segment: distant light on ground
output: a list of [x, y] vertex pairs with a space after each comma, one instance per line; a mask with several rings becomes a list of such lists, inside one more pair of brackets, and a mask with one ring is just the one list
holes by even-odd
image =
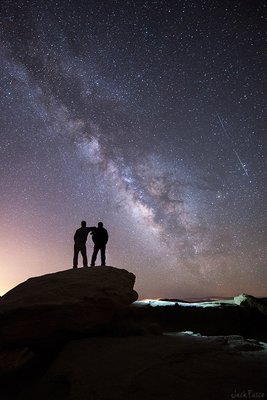
[[216, 301], [204, 302], [184, 302], [176, 301], [178, 302], [172, 301], [166, 301], [154, 299], [145, 299], [140, 301], [136, 301], [134, 304], [138, 306], [142, 306], [149, 305], [153, 307], [175, 306], [192, 307], [200, 307], [204, 308], [211, 307], [221, 307], [222, 304], [228, 304], [235, 305], [233, 301], [229, 300]]

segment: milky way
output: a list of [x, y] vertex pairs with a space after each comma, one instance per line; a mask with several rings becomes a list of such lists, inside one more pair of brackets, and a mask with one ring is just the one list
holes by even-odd
[[[107, 257], [108, 264], [131, 271], [137, 276], [136, 287], [142, 297], [194, 297], [211, 295], [232, 296], [242, 291], [257, 295], [266, 295], [267, 284], [266, 245], [266, 185], [267, 179], [266, 156], [266, 100], [264, 96], [266, 40], [266, 5], [264, 1], [139, 1], [135, 0], [99, 1], [8, 1], [2, 1], [0, 19], [0, 70], [1, 98], [0, 109], [1, 223], [0, 232], [1, 294], [30, 276], [72, 268], [73, 234], [84, 218], [90, 226], [102, 220], [110, 233]], [[88, 253], [93, 249], [89, 238]]]

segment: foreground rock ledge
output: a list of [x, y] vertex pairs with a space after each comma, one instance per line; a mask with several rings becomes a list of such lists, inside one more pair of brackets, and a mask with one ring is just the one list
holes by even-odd
[[[265, 398], [266, 388], [266, 374], [267, 362], [266, 351], [249, 351], [254, 349], [241, 337], [195, 337], [172, 334], [171, 336], [151, 336], [119, 338], [93, 338], [69, 342], [50, 366], [36, 388], [32, 398], [40, 400], [83, 400], [87, 399], [102, 400], [221, 400], [248, 398], [248, 391], [262, 394], [258, 398]], [[243, 397], [235, 393], [246, 393]]]
[[91, 267], [63, 271], [32, 278], [17, 286], [3, 296], [0, 300], [0, 340], [2, 347], [8, 344], [19, 342], [26, 343], [30, 340], [46, 338], [64, 332], [74, 332], [92, 334], [110, 323], [119, 311], [138, 299], [138, 295], [133, 289], [135, 281], [135, 275], [123, 269], [119, 269], [112, 267]]

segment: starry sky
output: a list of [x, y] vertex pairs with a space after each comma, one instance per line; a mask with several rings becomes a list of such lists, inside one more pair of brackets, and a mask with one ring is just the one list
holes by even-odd
[[[0, 173], [0, 295], [29, 277], [72, 268], [73, 234], [84, 218], [90, 227], [102, 220], [110, 235], [107, 251], [107, 264], [128, 270], [136, 274], [136, 288], [141, 298], [172, 297], [232, 296], [244, 292], [259, 296], [267, 296], [266, 234], [267, 218], [266, 117], [266, 99], [263, 94], [266, 83], [266, 2], [259, 0], [56, 0], [2, 0], [0, 14]], [[89, 258], [93, 250], [90, 236], [87, 245]]]

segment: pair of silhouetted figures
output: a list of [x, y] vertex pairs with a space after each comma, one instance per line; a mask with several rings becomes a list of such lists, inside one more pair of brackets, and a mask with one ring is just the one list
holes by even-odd
[[93, 243], [94, 241], [94, 247], [92, 256], [91, 261], [91, 266], [95, 266], [97, 255], [100, 249], [101, 257], [101, 266], [106, 266], [106, 257], [105, 255], [106, 245], [108, 241], [108, 232], [104, 227], [102, 222], [99, 222], [97, 227], [86, 227], [86, 221], [81, 221], [81, 228], [77, 229], [74, 236], [74, 251], [73, 264], [73, 268], [78, 268], [78, 255], [80, 251], [83, 258], [83, 266], [86, 267], [88, 266], [87, 254], [86, 247], [86, 243], [89, 232], [91, 232]]

